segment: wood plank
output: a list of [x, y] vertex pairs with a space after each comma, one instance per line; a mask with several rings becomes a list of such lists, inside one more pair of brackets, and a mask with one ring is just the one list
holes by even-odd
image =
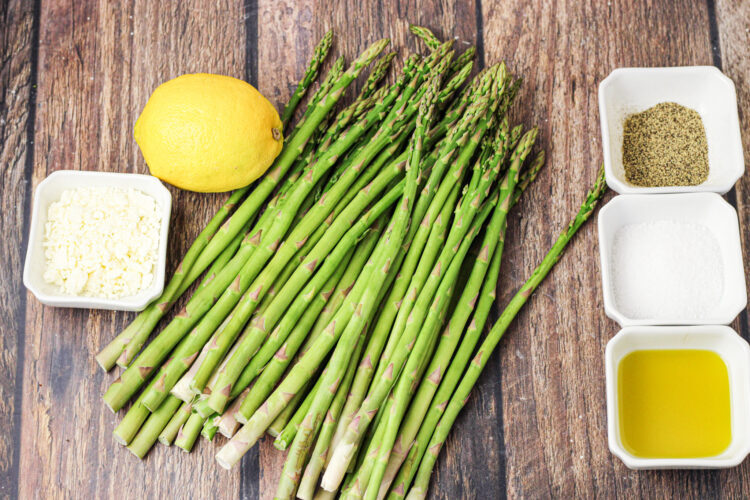
[[[103, 375], [91, 358], [133, 316], [129, 314], [45, 308], [19, 292], [25, 233], [23, 215], [31, 188], [52, 171], [60, 168], [148, 172], [132, 137], [132, 124], [153, 89], [164, 80], [186, 72], [207, 71], [247, 77], [281, 110], [303, 70], [314, 44], [329, 27], [338, 34], [332, 57], [344, 53], [349, 60], [377, 37], [389, 36], [402, 57], [421, 46], [408, 33], [409, 21], [427, 25], [442, 37], [458, 37], [458, 49], [477, 43], [491, 64], [503, 57], [526, 81], [513, 115], [525, 124], [540, 123], [540, 143], [548, 149], [550, 162], [511, 219], [498, 303], [503, 305], [542, 256], [580, 202], [601, 158], [595, 86], [616, 66], [631, 65], [709, 64], [717, 59], [737, 84], [742, 124], [750, 101], [748, 31], [750, 7], [732, 1], [719, 0], [715, 7], [717, 26], [712, 26], [713, 2], [636, 5], [632, 3], [517, 1], [503, 3], [412, 0], [390, 2], [230, 0], [215, 2], [73, 2], [41, 0], [38, 107], [32, 184], [24, 183], [26, 127], [31, 78], [32, 3], [15, 0], [2, 5], [0, 87], [3, 93], [0, 120], [3, 177], [0, 257], [11, 265], [0, 269], [0, 331], [19, 333], [0, 337], [0, 497], [14, 477], [13, 439], [20, 452], [20, 497], [115, 497], [125, 483], [130, 497], [272, 498], [284, 457], [266, 438], [230, 473], [217, 467], [213, 457], [219, 443], [200, 443], [191, 455], [158, 446], [143, 463], [115, 444], [110, 433], [120, 418], [109, 414], [99, 398], [116, 374]], [[437, 468], [430, 495], [437, 498], [496, 498], [504, 496], [654, 496], [748, 496], [747, 465], [732, 470], [634, 473], [607, 452], [603, 372], [603, 347], [618, 328], [603, 316], [594, 224], [583, 229], [554, 273], [512, 327], [452, 434]], [[175, 191], [169, 264], [172, 268], [223, 197]], [[22, 389], [15, 386], [16, 350], [25, 308], [27, 318]], [[743, 227], [750, 222], [747, 207], [748, 180], [741, 181], [735, 195]], [[21, 419], [15, 394], [24, 394], [23, 433], [12, 425]], [[747, 314], [734, 327], [747, 331]], [[718, 35], [718, 48], [711, 47], [711, 33]], [[742, 128], [747, 152], [750, 135]]]
[[[483, 3], [486, 62], [507, 58], [511, 69], [526, 79], [513, 115], [524, 124], [540, 124], [540, 144], [548, 150], [548, 164], [511, 219], [499, 303], [503, 305], [548, 249], [555, 236], [576, 210], [601, 161], [597, 84], [613, 69], [620, 66], [661, 66], [712, 63], [708, 13], [704, 3], [680, 2], [641, 5], [635, 2], [535, 2]], [[665, 497], [687, 492], [698, 497], [716, 495], [720, 487], [719, 475], [711, 471], [638, 473], [627, 470], [607, 449], [603, 356], [606, 343], [619, 328], [603, 315], [595, 224], [584, 227], [558, 266], [510, 330], [480, 388], [481, 395], [502, 379], [503, 397], [502, 408], [507, 465], [506, 476], [509, 497], [586, 497], [610, 495]], [[454, 438], [462, 441], [476, 425], [477, 407], [472, 407], [464, 416]], [[475, 454], [485, 457], [495, 446], [489, 443]], [[493, 420], [498, 417], [496, 413], [482, 413], [482, 419]]]
[[[56, 169], [148, 172], [132, 137], [132, 125], [153, 89], [162, 82], [183, 73], [205, 71], [243, 77], [245, 66], [245, 37], [241, 4], [232, 0], [213, 2], [72, 2], [50, 0], [41, 2], [38, 105], [33, 185]], [[158, 446], [143, 463], [116, 444], [110, 435], [119, 418], [108, 413], [100, 397], [116, 374], [103, 374], [92, 358], [131, 318], [133, 314], [45, 308], [30, 297], [27, 310], [28, 323], [24, 373], [24, 424], [21, 439], [21, 498], [74, 496], [99, 498], [121, 496], [124, 483], [134, 498], [237, 496], [240, 474], [222, 471], [214, 460], [215, 446], [201, 446], [191, 455]], [[174, 200], [168, 265], [173, 266], [226, 195], [202, 195], [173, 190]]]
[[20, 358], [24, 333], [25, 291], [22, 284], [22, 272], [25, 249], [30, 192], [27, 166], [31, 165], [33, 145], [29, 144], [29, 126], [33, 124], [35, 70], [34, 66], [37, 37], [33, 2], [13, 1], [0, 4], [0, 17], [3, 21], [0, 30], [0, 170], [1, 174], [0, 189], [0, 234], [4, 235], [0, 242], [0, 299], [0, 419], [0, 498], [14, 495], [18, 472], [18, 449], [16, 437], [20, 432], [21, 418], [21, 394], [17, 379], [18, 368], [23, 362]]
[[[731, 1], [720, 0], [715, 3], [709, 1], [709, 14], [713, 14], [712, 20], [715, 24], [714, 31], [719, 38], [712, 40], [714, 52], [714, 62], [734, 81], [736, 88], [741, 132], [746, 164], [750, 158], [750, 4]], [[750, 181], [745, 174], [735, 187], [735, 199], [739, 218], [746, 277], [750, 272]], [[728, 498], [746, 495], [750, 488], [750, 465], [747, 460], [738, 468], [719, 472], [721, 491], [721, 495]], [[750, 336], [749, 317], [746, 310], [733, 325], [748, 341]]]

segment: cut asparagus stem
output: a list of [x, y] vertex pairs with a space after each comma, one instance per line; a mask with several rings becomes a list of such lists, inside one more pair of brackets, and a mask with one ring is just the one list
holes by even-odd
[[174, 445], [186, 452], [190, 452], [202, 430], [205, 419], [196, 413], [191, 413], [191, 415], [180, 429], [174, 442]]
[[[113, 432], [114, 439], [121, 445], [128, 445], [135, 436], [142, 425], [150, 414], [148, 409], [142, 405], [142, 400], [146, 390], [144, 390], [134, 402]], [[152, 380], [149, 385], [153, 384]]]
[[[267, 430], [269, 436], [276, 438], [282, 433], [292, 417], [294, 417], [296, 410], [300, 407], [300, 403], [309, 396], [309, 382], [292, 398], [287, 406], [276, 418]], [[277, 448], [285, 451], [286, 447]], [[276, 445], [275, 439], [273, 444]]]
[[201, 430], [200, 435], [211, 442], [218, 431], [218, 421], [220, 417], [217, 415], [209, 417], [204, 421], [203, 426]]
[[127, 447], [133, 454], [142, 459], [153, 446], [164, 429], [177, 412], [181, 402], [178, 398], [170, 395], [157, 410], [150, 415], [137, 434]]
[[183, 402], [179, 409], [175, 413], [161, 432], [158, 439], [164, 445], [169, 446], [173, 443], [179, 430], [191, 414], [192, 404]]
[[465, 404], [488, 359], [512, 321], [532, 294], [558, 261], [567, 245], [583, 224], [591, 217], [598, 202], [606, 191], [606, 182], [602, 168], [592, 189], [588, 194], [579, 211], [566, 230], [562, 233], [540, 264], [510, 301], [488, 334], [467, 368], [432, 436], [418, 470], [414, 485], [406, 497], [410, 499], [425, 498], [430, 476], [440, 450], [456, 418]]
[[238, 396], [220, 418], [217, 425], [221, 434], [228, 438], [232, 437], [241, 424], [236, 419], [236, 415], [242, 402], [249, 391], [248, 387]]
[[306, 466], [297, 493], [297, 497], [306, 500], [312, 500], [319, 477], [324, 465], [337, 420], [341, 413], [346, 396], [351, 386], [366, 338], [364, 330], [356, 349], [351, 357], [347, 370], [342, 381], [337, 389], [336, 394], [322, 424], [314, 449]]

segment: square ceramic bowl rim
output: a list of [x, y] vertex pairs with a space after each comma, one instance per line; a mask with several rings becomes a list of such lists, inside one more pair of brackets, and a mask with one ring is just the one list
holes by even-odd
[[[604, 237], [604, 226], [607, 220], [607, 214], [614, 209], [620, 203], [638, 203], [640, 197], [647, 196], [649, 202], [656, 200], [678, 200], [687, 201], [691, 199], [696, 200], [703, 198], [708, 201], [713, 200], [719, 201], [733, 212], [732, 224], [735, 228], [732, 232], [736, 239], [728, 243], [735, 247], [739, 264], [743, 263], [742, 251], [740, 239], [738, 216], [736, 210], [719, 195], [711, 192], [702, 193], [674, 193], [657, 196], [649, 195], [619, 195], [614, 197], [604, 206], [600, 210], [597, 220], [603, 297], [605, 314], [616, 322], [622, 327], [632, 326], [667, 325], [702, 325], [721, 324], [728, 325], [747, 307], [747, 298], [746, 285], [744, 281], [744, 267], [740, 270], [740, 274], [743, 278], [743, 285], [740, 290], [735, 290], [737, 307], [730, 309], [730, 313], [726, 316], [719, 316], [698, 320], [694, 318], [690, 319], [673, 318], [659, 319], [651, 318], [637, 319], [629, 318], [618, 309], [612, 290], [612, 265], [609, 259], [612, 249]], [[725, 290], [725, 294], [730, 292]]]
[[[31, 222], [29, 229], [23, 276], [23, 282], [27, 289], [43, 304], [56, 307], [65, 307], [133, 311], [140, 311], [161, 294], [164, 288], [166, 269], [166, 258], [172, 197], [168, 189], [156, 177], [140, 174], [70, 170], [60, 170], [52, 173], [39, 183], [34, 192]], [[32, 281], [32, 247], [42, 245], [39, 235], [40, 227], [47, 221], [47, 214], [42, 212], [42, 194], [53, 181], [63, 177], [77, 177], [81, 180], [80, 187], [105, 184], [117, 186], [115, 180], [127, 178], [129, 182], [134, 182], [133, 187], [155, 198], [161, 211], [162, 221], [159, 236], [159, 249], [157, 255], [156, 270], [153, 281], [150, 287], [133, 296], [116, 299], [48, 293], [37, 288]]]
[[[672, 336], [682, 336], [688, 333], [700, 335], [718, 333], [736, 343], [743, 352], [746, 371], [750, 371], [750, 345], [730, 327], [723, 325], [697, 325], [693, 326], [636, 326], [623, 328], [608, 342], [605, 351], [606, 394], [607, 406], [607, 429], [609, 450], [616, 456], [630, 469], [713, 469], [734, 467], [742, 463], [750, 452], [750, 429], [746, 434], [745, 442], [740, 442], [735, 453], [723, 459], [717, 459], [712, 457], [694, 458], [649, 458], [637, 457], [626, 451], [619, 441], [616, 426], [617, 377], [613, 351], [618, 343], [624, 341], [632, 334], [641, 335], [657, 331]], [[750, 395], [746, 389], [745, 404], [750, 400]], [[728, 362], [720, 353], [712, 351], [717, 353], [729, 368]], [[735, 437], [734, 432], [729, 447], [733, 445]], [[746, 418], [745, 426], [750, 425], [750, 418]], [[748, 409], [745, 407], [745, 416], [750, 417]], [[626, 353], [634, 352], [641, 349], [632, 349]], [[730, 379], [730, 391], [732, 391], [732, 384]], [[730, 392], [730, 402], [733, 397]]]
[[[737, 104], [736, 88], [733, 81], [714, 66], [678, 66], [676, 67], [626, 67], [614, 69], [605, 79], [600, 82], [598, 89], [598, 99], [605, 171], [608, 186], [619, 194], [651, 194], [705, 192], [715, 192], [721, 194], [726, 194], [744, 174], [745, 169]], [[712, 73], [727, 85], [727, 92], [731, 92], [731, 97], [734, 104], [731, 114], [731, 121], [729, 125], [737, 130], [735, 146], [725, 154], [734, 156], [734, 163], [739, 168], [726, 171], [724, 180], [713, 185], [641, 187], [630, 184], [620, 179], [614, 172], [612, 154], [610, 143], [610, 132], [607, 108], [605, 104], [605, 94], [607, 89], [618, 76], [625, 74], [636, 74], [646, 78], [658, 73], [682, 73], [687, 74], [701, 72]]]

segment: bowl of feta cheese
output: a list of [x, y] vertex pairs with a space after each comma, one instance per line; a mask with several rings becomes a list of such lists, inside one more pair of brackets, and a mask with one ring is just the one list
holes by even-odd
[[167, 242], [171, 207], [171, 194], [157, 178], [148, 175], [62, 170], [51, 174], [38, 185], [34, 194], [31, 223], [23, 277], [24, 285], [43, 303], [50, 306], [134, 311], [141, 311], [164, 290]]

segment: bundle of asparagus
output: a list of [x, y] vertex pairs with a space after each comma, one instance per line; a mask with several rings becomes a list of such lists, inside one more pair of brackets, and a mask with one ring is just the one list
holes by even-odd
[[[382, 84], [395, 53], [378, 58], [389, 42], [377, 41], [344, 70], [343, 58], [336, 61], [314, 93], [271, 170], [257, 184], [233, 193], [192, 245], [160, 298], [146, 309], [96, 357], [107, 371], [117, 363], [125, 369], [104, 395], [105, 403], [116, 412], [141, 391], [114, 432], [116, 440], [142, 458], [158, 440], [190, 452], [200, 434], [211, 441], [218, 432], [231, 439], [216, 454], [220, 465], [230, 468], [268, 431], [279, 449], [289, 449], [276, 497], [324, 498], [338, 494], [348, 498], [423, 498], [439, 449], [494, 347], [527, 299], [548, 273], [577, 229], [587, 220], [604, 190], [602, 174], [577, 216], [475, 351], [495, 297], [508, 213], [544, 165], [544, 152], [530, 158], [538, 130], [510, 126], [507, 114], [520, 83], [502, 63], [485, 69], [471, 79], [473, 48], [455, 58], [451, 43], [442, 43], [426, 28], [411, 28], [427, 44], [429, 54], [408, 56], [399, 77], [389, 87]], [[332, 44], [330, 32], [318, 44], [308, 69], [283, 113], [285, 128], [315, 80]], [[144, 347], [155, 325], [204, 272], [205, 276], [181, 311]], [[372, 62], [375, 66], [352, 104], [336, 110], [346, 90]]]

